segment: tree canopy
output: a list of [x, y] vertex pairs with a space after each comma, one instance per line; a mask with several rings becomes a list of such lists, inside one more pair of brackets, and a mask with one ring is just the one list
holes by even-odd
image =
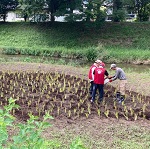
[[21, 11], [22, 17], [23, 15], [25, 22], [29, 17], [33, 16], [32, 17], [39, 14], [50, 14], [51, 21], [55, 21], [55, 16], [66, 16], [66, 20], [69, 21], [75, 21], [79, 20], [84, 21], [92, 21], [101, 22], [105, 20], [106, 13], [106, 9], [112, 8], [113, 12], [112, 17], [113, 15], [113, 21], [118, 22], [123, 21], [125, 18], [125, 14], [129, 11], [133, 13], [136, 13], [139, 19], [139, 21], [147, 21], [150, 15], [150, 1], [148, 0], [1, 0], [0, 3], [0, 16], [5, 22], [7, 15], [8, 11], [16, 10], [18, 7]]

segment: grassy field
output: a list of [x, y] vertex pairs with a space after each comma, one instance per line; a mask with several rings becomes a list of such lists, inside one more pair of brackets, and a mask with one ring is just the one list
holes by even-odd
[[113, 62], [120, 63], [118, 62], [130, 63], [135, 62], [139, 63], [141, 62], [143, 63], [148, 61], [150, 56], [150, 37], [149, 39], [150, 31], [150, 23], [106, 23], [101, 25], [97, 27], [93, 27], [93, 24], [84, 24], [80, 22], [72, 23], [65, 23], [55, 22], [54, 24], [48, 23], [35, 24], [33, 23], [10, 23], [0, 24], [0, 34], [1, 32], [0, 41], [0, 47], [2, 51], [6, 54], [12, 54], [35, 55], [61, 57], [81, 59], [90, 61], [96, 58], [100, 58], [106, 62]]

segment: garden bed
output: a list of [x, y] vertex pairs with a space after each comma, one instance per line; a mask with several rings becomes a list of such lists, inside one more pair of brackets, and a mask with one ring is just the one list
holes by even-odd
[[81, 72], [70, 68], [62, 69], [57, 67], [49, 67], [48, 65], [26, 64], [13, 64], [9, 66], [9, 70], [5, 68], [1, 73], [1, 88], [2, 88], [0, 100], [2, 105], [7, 105], [7, 99], [11, 97], [18, 99], [17, 104], [21, 107], [17, 110], [14, 110], [13, 114], [17, 116], [17, 118], [21, 119], [25, 121], [29, 118], [28, 113], [41, 117], [46, 113], [44, 112], [49, 112], [53, 117], [57, 118], [62, 117], [74, 120], [80, 117], [85, 117], [87, 118], [92, 117], [95, 115], [100, 118], [104, 117], [107, 118], [109, 117], [118, 119], [123, 118], [127, 120], [136, 120], [140, 118], [150, 119], [150, 97], [137, 93], [133, 91], [127, 90], [126, 99], [121, 105], [116, 101], [114, 99], [115, 88], [110, 85], [105, 85], [105, 93], [103, 102], [99, 104], [96, 99], [94, 104], [89, 103], [91, 98], [88, 91], [89, 87], [89, 82]]

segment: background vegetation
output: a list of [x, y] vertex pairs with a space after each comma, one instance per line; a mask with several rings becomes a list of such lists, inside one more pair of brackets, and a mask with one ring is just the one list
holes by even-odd
[[[149, 0], [125, 0], [127, 1], [121, 0], [31, 0], [1, 0], [0, 5], [0, 18], [5, 22], [7, 17], [7, 13], [10, 11], [19, 10], [20, 14], [24, 19], [25, 23], [31, 17], [33, 17], [33, 21], [35, 22], [35, 20], [39, 22], [42, 19], [35, 19], [36, 15], [41, 15], [43, 18], [43, 20], [46, 20], [46, 14], [50, 14], [50, 21], [53, 22], [55, 21], [55, 16], [62, 16], [66, 15], [66, 20], [71, 22], [79, 20], [86, 21], [88, 22], [92, 20], [97, 22], [101, 22], [105, 20], [105, 15], [109, 15], [111, 14], [107, 12], [107, 9], [113, 9], [113, 12], [111, 13], [112, 21], [117, 22], [125, 21], [126, 19], [125, 20], [127, 14], [134, 14], [134, 12], [137, 16], [137, 20], [141, 22], [143, 21], [147, 21], [149, 20], [150, 12], [150, 4]], [[78, 13], [74, 13], [74, 10], [78, 11]]]
[[0, 34], [1, 32], [0, 41], [0, 45], [1, 51], [5, 54], [13, 54], [32, 55], [51, 56], [60, 58], [62, 57], [69, 58], [73, 58], [91, 61], [97, 58], [100, 58], [106, 62], [121, 62], [130, 63], [138, 61], [140, 62], [149, 60], [150, 54], [150, 41], [149, 37], [150, 33], [150, 23], [105, 23], [95, 27], [95, 23], [90, 23], [76, 22], [72, 23], [66, 22], [61, 23], [59, 22], [54, 23], [38, 23], [40, 24], [32, 23], [10, 23], [0, 24]]

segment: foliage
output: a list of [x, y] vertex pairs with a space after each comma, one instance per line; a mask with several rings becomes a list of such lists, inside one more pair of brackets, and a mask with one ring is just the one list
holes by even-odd
[[8, 139], [8, 135], [7, 128], [9, 126], [13, 126], [12, 124], [15, 118], [9, 113], [15, 108], [18, 108], [19, 106], [15, 104], [15, 101], [17, 100], [15, 100], [11, 98], [10, 97], [8, 106], [4, 106], [4, 110], [0, 109], [0, 146], [1, 146], [5, 145]]
[[80, 138], [75, 139], [72, 143], [71, 142], [70, 149], [86, 149], [83, 144]]
[[92, 47], [87, 49], [85, 53], [85, 58], [86, 56], [87, 61], [91, 62], [95, 60], [96, 59], [106, 60], [105, 56], [106, 57], [107, 57], [107, 53], [106, 50], [103, 45], [99, 43], [97, 47]]
[[[48, 124], [50, 123], [46, 121], [49, 119], [53, 119], [53, 117], [49, 115], [48, 111], [43, 117], [43, 121], [39, 121], [39, 119], [37, 116], [33, 116], [30, 112], [29, 115], [30, 118], [27, 121], [27, 123], [21, 123], [16, 126], [13, 123], [15, 119], [10, 112], [15, 109], [20, 107], [15, 103], [16, 100], [12, 98], [8, 99], [9, 103], [7, 106], [4, 106], [4, 110], [0, 109], [0, 147], [4, 147], [3, 148], [7, 147], [7, 149], [37, 149], [58, 148], [60, 147], [60, 145], [57, 141], [49, 140], [45, 140], [45, 139], [41, 137], [42, 132], [52, 124]], [[73, 141], [71, 145], [70, 145], [72, 149], [85, 149], [79, 137], [77, 140]], [[7, 130], [9, 125], [10, 129], [11, 127], [18, 132], [16, 136], [13, 136], [11, 143], [8, 139], [9, 135]]]
[[93, 47], [89, 48], [88, 48], [85, 54], [86, 57], [88, 61], [94, 61], [97, 57], [97, 50], [96, 52], [95, 48], [91, 48]]
[[[119, 22], [123, 20], [123, 9], [125, 8], [127, 12], [136, 12], [137, 9], [139, 20], [142, 21], [148, 21], [149, 11], [148, 4], [149, 6], [149, 0], [140, 0], [142, 1], [136, 0], [106, 0], [85, 0], [87, 1], [79, 0], [31, 0], [10, 0], [1, 0], [0, 5], [1, 7], [0, 12], [1, 16], [5, 22], [7, 16], [7, 12], [11, 10], [16, 10], [16, 8], [19, 8], [24, 19], [26, 21], [30, 18], [28, 17], [33, 17], [34, 21], [39, 21], [40, 23], [40, 20], [36, 20], [36, 16], [41, 15], [43, 15], [44, 21], [46, 20], [46, 14], [50, 14], [50, 18], [53, 23], [55, 20], [55, 16], [66, 16], [66, 20], [70, 22], [79, 21], [84, 21], [91, 22], [89, 21], [96, 22], [105, 22], [106, 10], [102, 9], [103, 8], [107, 9], [108, 8], [112, 8], [113, 6], [113, 12], [114, 20], [115, 22]], [[17, 7], [18, 5], [18, 1], [19, 3], [19, 7]]]
[[[42, 138], [41, 139], [41, 134], [47, 127], [52, 126], [47, 122], [45, 122], [49, 119], [53, 119], [52, 118], [47, 112], [43, 119], [43, 121], [38, 121], [38, 117], [36, 117], [31, 114], [29, 114], [30, 118], [31, 119], [27, 120], [27, 124], [18, 124], [18, 125], [16, 128], [13, 124], [14, 118], [10, 113], [14, 108], [19, 108], [19, 106], [15, 104], [15, 100], [11, 98], [9, 100], [9, 104], [6, 106], [4, 106], [4, 110], [0, 109], [0, 146], [6, 146], [10, 148], [11, 149], [22, 149], [26, 148], [30, 149], [43, 148], [44, 145], [45, 147], [45, 143], [46, 143], [48, 147], [47, 141]], [[13, 127], [16, 129], [17, 127], [19, 130], [19, 131], [18, 135], [13, 137], [13, 141], [9, 144], [8, 138], [8, 134], [7, 129], [8, 126]]]
[[88, 2], [84, 4], [86, 9], [84, 10], [85, 16], [87, 22], [89, 21], [104, 22], [105, 19], [104, 19], [106, 15], [106, 13], [104, 9], [101, 9], [102, 5], [103, 7], [104, 0], [98, 0], [100, 1], [96, 0], [89, 0], [91, 1], [86, 1]]
[[19, 148], [24, 149], [24, 148], [33, 149], [38, 149], [36, 148], [42, 149], [46, 142], [41, 136], [41, 134], [47, 127], [52, 126], [47, 122], [45, 122], [49, 119], [53, 119], [52, 118], [47, 112], [46, 115], [45, 115], [43, 120], [42, 121], [38, 121], [38, 117], [34, 116], [31, 114], [29, 114], [30, 119], [28, 119], [26, 124], [19, 124], [18, 127], [19, 131], [18, 135], [13, 137], [13, 144], [12, 142], [10, 148], [15, 149], [21, 149]]
[[150, 1], [148, 0], [136, 0], [136, 9], [138, 13], [138, 17], [139, 21], [148, 21], [150, 13], [149, 4], [150, 6]]
[[13, 55], [18, 54], [17, 49], [13, 47], [8, 47], [10, 48], [4, 48], [3, 51], [4, 54], [8, 54]]
[[121, 22], [125, 20], [125, 11], [121, 9], [119, 9], [115, 11], [114, 10], [113, 17], [114, 22]]
[[[31, 0], [33, 1], [27, 0], [19, 0], [21, 12], [23, 17], [24, 17], [25, 22], [28, 20], [26, 19], [30, 19], [28, 18], [34, 16], [33, 19], [34, 17], [34, 22], [36, 22], [35, 18], [35, 14], [41, 14], [45, 13], [43, 11], [43, 7], [45, 7], [45, 3], [44, 0], [36, 1], [38, 0]], [[37, 21], [39, 21], [38, 19]]]

